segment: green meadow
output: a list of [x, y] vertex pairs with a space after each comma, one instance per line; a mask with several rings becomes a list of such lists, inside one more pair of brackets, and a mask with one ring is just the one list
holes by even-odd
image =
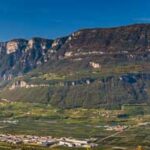
[[[73, 137], [79, 139], [93, 138], [97, 138], [97, 142], [99, 145], [99, 147], [94, 149], [106, 150], [110, 150], [116, 147], [123, 147], [133, 150], [139, 145], [141, 145], [146, 149], [148, 149], [150, 145], [150, 125], [138, 126], [139, 123], [149, 122], [150, 118], [150, 107], [144, 105], [125, 105], [120, 109], [116, 110], [96, 109], [84, 109], [80, 108], [72, 109], [61, 109], [55, 108], [50, 105], [34, 103], [13, 102], [9, 103], [0, 103], [0, 134], [12, 134], [16, 135], [23, 134], [31, 135], [46, 136], [50, 135], [56, 137]], [[32, 150], [37, 149], [41, 150], [50, 149], [45, 147], [34, 146], [22, 145], [15, 145], [4, 143], [0, 143], [0, 149], [27, 149]], [[113, 126], [116, 125], [125, 125], [130, 127], [121, 133], [106, 139], [107, 140], [101, 140], [117, 132], [115, 131], [107, 131], [105, 126]], [[56, 148], [51, 148], [55, 150], [71, 149], [64, 147], [60, 147]]]

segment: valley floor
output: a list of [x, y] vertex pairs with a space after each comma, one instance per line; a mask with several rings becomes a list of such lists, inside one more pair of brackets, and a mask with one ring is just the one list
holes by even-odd
[[[43, 150], [47, 149], [58, 150], [69, 149], [67, 150], [78, 149], [88, 149], [88, 145], [85, 141], [89, 141], [94, 144], [94, 148], [89, 148], [95, 150], [136, 150], [137, 146], [142, 146], [144, 150], [149, 150], [150, 148], [150, 106], [142, 105], [125, 105], [119, 110], [90, 109], [84, 109], [80, 108], [72, 109], [65, 109], [65, 110], [52, 107], [52, 106], [44, 104], [33, 103], [11, 102], [4, 102], [0, 104], [0, 149], [4, 150], [8, 149], [37, 150]], [[86, 146], [71, 147], [63, 143], [54, 147], [49, 146], [45, 141], [41, 141], [39, 140], [42, 144], [33, 143], [31, 144], [20, 141], [15, 143], [14, 139], [21, 136], [24, 137], [23, 140], [29, 136], [31, 138], [30, 140], [40, 139], [50, 137], [57, 140], [63, 137], [67, 139], [72, 139], [76, 142], [79, 141], [81, 142], [84, 140]], [[65, 142], [62, 139], [61, 142]]]

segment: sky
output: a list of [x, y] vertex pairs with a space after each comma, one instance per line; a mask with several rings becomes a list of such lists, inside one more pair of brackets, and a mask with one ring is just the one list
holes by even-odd
[[119, 26], [138, 23], [150, 23], [150, 0], [0, 0], [0, 41], [5, 41], [16, 38], [24, 38], [29, 39], [33, 37], [41, 37], [46, 38], [53, 39], [57, 37], [65, 36], [77, 30], [85, 28], [104, 27], [110, 27]]

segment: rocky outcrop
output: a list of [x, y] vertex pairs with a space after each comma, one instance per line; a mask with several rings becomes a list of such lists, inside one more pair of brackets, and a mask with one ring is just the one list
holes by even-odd
[[15, 53], [17, 51], [24, 49], [24, 48], [27, 44], [27, 40], [19, 39], [17, 40], [13, 40], [6, 43], [6, 53], [8, 54]]
[[32, 70], [33, 69], [44, 62], [44, 57], [46, 57], [48, 51], [51, 47], [53, 40], [49, 40], [40, 38], [34, 38], [30, 40], [19, 39], [15, 39], [7, 42], [1, 42], [0, 45], [0, 59], [1, 57], [0, 64], [1, 68], [0, 69], [0, 73], [1, 77], [4, 76], [9, 76], [10, 74], [15, 75], [17, 75], [21, 73], [25, 73]]
[[9, 90], [14, 90], [18, 88], [26, 88], [26, 89], [30, 88], [43, 87], [49, 87], [49, 84], [28, 84], [27, 82], [20, 80], [22, 81], [17, 81], [12, 84], [9, 88]]

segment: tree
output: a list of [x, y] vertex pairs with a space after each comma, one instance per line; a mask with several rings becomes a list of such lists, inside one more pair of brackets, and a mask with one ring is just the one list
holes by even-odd
[[143, 150], [142, 146], [138, 146], [136, 150]]

